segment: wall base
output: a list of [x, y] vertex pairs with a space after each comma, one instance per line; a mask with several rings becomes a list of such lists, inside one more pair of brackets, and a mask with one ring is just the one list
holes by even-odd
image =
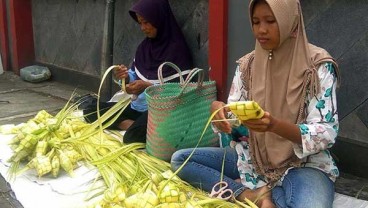
[[368, 162], [367, 164], [368, 156], [368, 144], [361, 142], [342, 137], [338, 137], [334, 145], [331, 150], [333, 154], [337, 157], [336, 160], [337, 165], [340, 171], [346, 173], [356, 176], [364, 178], [368, 178]]
[[72, 86], [78, 87], [79, 88], [97, 93], [101, 81], [99, 77], [93, 76], [86, 74], [81, 73], [81, 72], [61, 67], [56, 66], [49, 64], [37, 62], [34, 64], [48, 67], [51, 72], [51, 79], [58, 82]]

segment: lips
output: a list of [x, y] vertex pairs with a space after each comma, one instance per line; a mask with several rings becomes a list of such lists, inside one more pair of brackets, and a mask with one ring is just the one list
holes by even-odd
[[267, 42], [269, 40], [266, 38], [259, 38], [257, 39], [261, 45], [262, 44], [263, 44]]

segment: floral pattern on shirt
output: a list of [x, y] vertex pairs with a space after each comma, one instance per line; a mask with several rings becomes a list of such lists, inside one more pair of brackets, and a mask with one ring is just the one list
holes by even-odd
[[[298, 124], [302, 137], [302, 145], [294, 144], [294, 152], [303, 162], [303, 167], [311, 167], [319, 169], [327, 174], [331, 180], [335, 181], [339, 174], [338, 169], [328, 149], [332, 147], [337, 136], [339, 127], [338, 120], [336, 97], [336, 75], [332, 63], [323, 63], [318, 70], [318, 75], [320, 83], [320, 93], [313, 97], [308, 93], [305, 108], [307, 117], [304, 123]], [[235, 148], [238, 154], [238, 168], [243, 185], [249, 188], [254, 189], [266, 185], [267, 183], [262, 176], [257, 174], [253, 166], [249, 152], [248, 143], [244, 141], [236, 143]], [[228, 103], [243, 100], [247, 100], [247, 93], [243, 86], [241, 78], [241, 73], [238, 66], [233, 80], [228, 101]]]

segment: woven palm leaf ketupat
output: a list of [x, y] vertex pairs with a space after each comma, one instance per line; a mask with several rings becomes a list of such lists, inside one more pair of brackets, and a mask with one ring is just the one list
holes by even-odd
[[[201, 135], [210, 116], [210, 108], [211, 104], [216, 98], [216, 85], [215, 81], [203, 81], [203, 70], [196, 68], [192, 70], [185, 81], [183, 80], [180, 69], [175, 65], [169, 62], [165, 62], [159, 68], [158, 73], [161, 84], [151, 86], [145, 90], [148, 107], [147, 141], [146, 146], [147, 152], [151, 155], [163, 160], [168, 161], [171, 159], [171, 155], [177, 150], [185, 148], [189, 148], [199, 146], [219, 146], [218, 137], [211, 128], [207, 129], [199, 144], [198, 143]], [[180, 83], [163, 83], [162, 72], [164, 65], [168, 65], [177, 70], [181, 79]], [[198, 74], [198, 81], [194, 82], [190, 81]]]

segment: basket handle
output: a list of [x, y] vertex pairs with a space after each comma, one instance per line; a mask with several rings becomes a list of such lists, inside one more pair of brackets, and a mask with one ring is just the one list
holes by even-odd
[[186, 79], [184, 83], [184, 85], [186, 85], [191, 82], [194, 77], [194, 76], [198, 74], [198, 85], [199, 87], [202, 86], [204, 79], [204, 73], [203, 69], [197, 68], [195, 68], [191, 70]]
[[201, 87], [203, 84], [204, 77], [204, 73], [203, 69], [197, 68], [195, 68], [191, 70], [186, 79], [183, 86], [181, 92], [180, 90], [180, 94], [182, 94], [187, 86], [191, 81], [194, 77], [194, 76], [198, 74], [198, 76], [197, 87]]
[[173, 63], [169, 62], [165, 62], [161, 64], [158, 69], [158, 78], [160, 82], [161, 86], [162, 85], [164, 84], [164, 80], [162, 72], [163, 68], [164, 65], [168, 65], [172, 68], [173, 68], [178, 72], [180, 80], [180, 84], [183, 84], [184, 82], [184, 77], [183, 79], [182, 73], [178, 66]]

